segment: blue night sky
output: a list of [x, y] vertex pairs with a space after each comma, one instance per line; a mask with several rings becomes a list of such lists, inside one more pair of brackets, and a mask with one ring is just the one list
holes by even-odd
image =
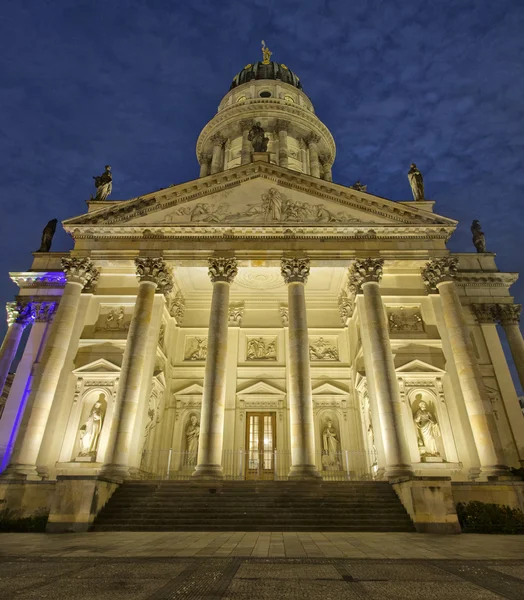
[[[0, 149], [2, 161], [2, 234], [0, 238], [0, 303], [12, 300], [17, 288], [8, 278], [8, 271], [28, 270], [45, 224], [54, 216], [60, 220], [85, 212], [85, 201], [94, 190], [92, 176], [101, 174], [105, 164], [112, 164], [114, 178], [112, 199], [126, 199], [199, 176], [194, 144], [201, 129], [212, 116], [235, 74], [246, 64], [260, 59], [260, 40], [265, 39], [276, 61], [283, 62], [297, 73], [321, 120], [329, 127], [338, 146], [333, 181], [350, 186], [357, 178], [368, 185], [368, 191], [395, 200], [412, 199], [406, 175], [410, 162], [414, 161], [424, 174], [427, 197], [436, 201], [435, 211], [461, 221], [449, 247], [455, 251], [474, 251], [469, 230], [472, 219], [479, 219], [486, 233], [488, 250], [497, 252], [500, 270], [524, 272], [522, 209], [524, 181], [524, 2], [507, 0], [368, 1], [254, 0], [247, 2], [195, 0], [186, 3], [163, 0], [112, 0], [108, 2], [73, 0], [17, 0], [0, 6], [0, 36], [2, 51], [0, 106]], [[72, 241], [59, 229], [52, 250], [70, 249]], [[512, 288], [517, 300], [524, 301], [524, 279]]]

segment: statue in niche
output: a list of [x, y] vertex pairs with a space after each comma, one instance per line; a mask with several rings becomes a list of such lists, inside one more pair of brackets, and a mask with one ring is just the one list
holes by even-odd
[[268, 147], [269, 138], [265, 136], [265, 132], [260, 123], [261, 122], [256, 122], [252, 127], [248, 135], [248, 141], [252, 142], [253, 152], [267, 152], [267, 145]]
[[105, 394], [102, 393], [94, 404], [85, 423], [80, 427], [79, 432], [80, 449], [78, 457], [90, 457], [95, 458], [97, 452], [100, 434], [104, 420], [107, 403], [105, 398]]
[[408, 179], [412, 190], [413, 196], [415, 201], [424, 201], [424, 189], [423, 176], [414, 163], [412, 163], [409, 170], [408, 175]]
[[337, 435], [337, 431], [333, 424], [333, 420], [329, 418], [325, 422], [326, 424], [322, 434], [322, 441], [323, 447], [322, 464], [324, 468], [329, 469], [338, 468], [340, 467], [339, 460], [339, 441]]
[[106, 164], [104, 173], [102, 175], [92, 177], [95, 181], [96, 193], [95, 198], [91, 197], [91, 200], [98, 201], [105, 201], [110, 194], [112, 190], [112, 181], [111, 166]]
[[37, 252], [49, 252], [51, 248], [52, 241], [56, 230], [57, 222], [56, 218], [49, 221], [44, 229], [42, 234], [41, 245]]
[[326, 360], [337, 361], [339, 360], [339, 356], [337, 348], [333, 345], [326, 341], [321, 336], [315, 343], [310, 344], [309, 348], [310, 360]]
[[185, 430], [187, 459], [186, 462], [187, 466], [191, 467], [195, 467], [197, 463], [198, 449], [200, 430], [198, 418], [194, 413], [190, 417], [189, 422]]
[[436, 419], [430, 411], [427, 404], [422, 398], [422, 394], [417, 394], [414, 401], [418, 404], [418, 408], [414, 416], [414, 422], [417, 430], [418, 444], [421, 456], [432, 456], [436, 457], [441, 456], [436, 443], [437, 438], [441, 437], [440, 428]]
[[475, 247], [478, 253], [486, 253], [486, 246], [485, 235], [481, 228], [481, 226], [478, 220], [473, 220], [471, 227], [471, 231], [473, 236], [472, 240]]

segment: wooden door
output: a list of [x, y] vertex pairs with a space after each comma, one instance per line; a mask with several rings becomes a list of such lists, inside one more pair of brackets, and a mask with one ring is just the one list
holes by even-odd
[[274, 474], [275, 428], [276, 422], [276, 417], [275, 413], [268, 413], [247, 413], [246, 447], [247, 451], [246, 470], [246, 479], [274, 479]]

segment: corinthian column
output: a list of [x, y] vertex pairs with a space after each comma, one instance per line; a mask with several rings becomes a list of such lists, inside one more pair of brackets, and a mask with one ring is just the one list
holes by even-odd
[[476, 358], [468, 327], [463, 314], [460, 299], [454, 281], [457, 271], [458, 260], [452, 256], [430, 261], [422, 271], [422, 277], [430, 290], [438, 290], [444, 318], [444, 322], [457, 372], [480, 462], [482, 474], [486, 476], [504, 474], [507, 470], [500, 440], [490, 402]]
[[313, 407], [310, 367], [308, 330], [306, 310], [305, 291], [305, 286], [310, 270], [308, 258], [282, 258], [281, 265], [282, 275], [288, 287], [288, 324], [289, 346], [289, 396], [292, 464], [288, 479], [315, 479], [320, 478], [315, 462], [315, 449]]
[[252, 147], [251, 143], [248, 139], [249, 133], [253, 123], [252, 119], [240, 121], [240, 128], [242, 136], [241, 159], [241, 164], [247, 164], [251, 162], [251, 155]]
[[34, 316], [30, 303], [23, 304], [14, 302], [10, 302], [6, 304], [8, 329], [0, 350], [0, 394], [1, 396], [10, 367], [18, 349], [21, 337], [26, 326], [33, 321]]
[[46, 345], [39, 378], [28, 402], [31, 410], [24, 435], [17, 457], [17, 462], [10, 465], [6, 471], [6, 475], [17, 474], [32, 477], [37, 476], [36, 463], [62, 369], [66, 358], [77, 313], [82, 289], [86, 286], [94, 283], [98, 279], [99, 273], [89, 258], [62, 258], [62, 266], [66, 279], [66, 283], [52, 327], [49, 340]]
[[223, 170], [223, 146], [226, 140], [219, 134], [215, 134], [211, 139], [213, 146], [211, 166], [211, 174], [214, 174]]
[[200, 168], [200, 172], [199, 177], [204, 177], [208, 175], [209, 175], [210, 171], [211, 160], [211, 156], [206, 153], [200, 153], [198, 157], [199, 159]]
[[222, 465], [222, 455], [225, 405], [227, 348], [229, 309], [229, 297], [230, 285], [237, 273], [237, 262], [235, 258], [209, 258], [209, 274], [213, 287], [208, 335], [207, 354], [205, 368], [198, 454], [198, 463], [192, 477], [206, 479], [219, 479], [223, 478]]
[[524, 342], [519, 325], [522, 306], [519, 304], [499, 304], [496, 313], [499, 321], [504, 329], [510, 348], [513, 359], [519, 378], [522, 387], [524, 388]]
[[288, 155], [288, 134], [289, 122], [281, 120], [277, 120], [275, 130], [278, 134], [279, 143], [278, 158], [278, 162], [279, 166], [288, 168], [288, 162], [289, 164]]
[[129, 457], [133, 432], [135, 424], [146, 356], [148, 337], [153, 311], [155, 292], [167, 294], [173, 289], [172, 274], [162, 258], [139, 257], [135, 259], [136, 273], [139, 280], [139, 287], [124, 353], [116, 402], [116, 433], [108, 445], [106, 463], [103, 467], [102, 473], [113, 477], [125, 478], [129, 477]]
[[320, 141], [320, 136], [311, 133], [305, 140], [308, 145], [309, 151], [310, 173], [313, 176], [319, 178], [320, 176], [320, 169], [318, 149], [318, 144]]
[[411, 474], [411, 464], [402, 415], [402, 405], [391, 347], [388, 326], [380, 291], [379, 283], [383, 273], [383, 260], [369, 258], [354, 261], [349, 272], [349, 287], [353, 294], [363, 293], [363, 318], [361, 319], [362, 337], [366, 339], [370, 349], [365, 365], [366, 374], [373, 377], [375, 393], [386, 463], [386, 477], [397, 477]]

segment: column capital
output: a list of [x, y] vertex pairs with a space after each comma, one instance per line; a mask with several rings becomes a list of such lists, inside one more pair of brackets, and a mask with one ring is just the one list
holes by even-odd
[[171, 301], [169, 308], [170, 315], [176, 319], [178, 326], [182, 323], [185, 313], [185, 300], [183, 294], [179, 290]]
[[329, 153], [325, 153], [323, 154], [319, 154], [319, 159], [321, 163], [322, 164], [331, 166], [333, 163], [333, 158], [331, 154]]
[[306, 257], [297, 257], [289, 258], [283, 257], [281, 260], [281, 273], [286, 284], [297, 282], [305, 284], [307, 281], [310, 271], [310, 260]]
[[217, 133], [212, 136], [211, 135], [210, 141], [212, 142], [213, 146], [221, 146], [225, 144], [226, 140], [226, 138], [222, 135], [219, 133]]
[[277, 119], [274, 129], [275, 132], [278, 133], [282, 131], [288, 132], [290, 126], [290, 122], [286, 120]]
[[309, 146], [313, 144], [317, 144], [319, 143], [321, 139], [319, 135], [314, 133], [309, 133], [304, 139], [305, 143]]
[[8, 302], [6, 304], [7, 320], [8, 326], [16, 323], [24, 327], [33, 321], [34, 321], [35, 316], [30, 302]]
[[212, 283], [221, 282], [225, 282], [231, 284], [238, 272], [237, 262], [236, 258], [213, 257], [208, 259], [208, 273]]
[[522, 305], [518, 304], [498, 304], [496, 308], [496, 317], [502, 326], [506, 325], [517, 324], [520, 322], [520, 317]]
[[479, 324], [487, 324], [494, 323], [497, 319], [497, 309], [496, 305], [492, 304], [472, 304], [471, 308]]
[[94, 265], [90, 258], [68, 257], [62, 257], [62, 266], [67, 282], [79, 283], [84, 287], [90, 285], [92, 281], [95, 285], [99, 276], [99, 270]]
[[345, 327], [348, 320], [353, 314], [355, 306], [355, 302], [354, 295], [350, 295], [343, 289], [339, 296], [338, 300], [338, 304], [340, 316], [342, 322]]
[[239, 121], [239, 125], [240, 131], [243, 135], [244, 132], [249, 132], [249, 131], [253, 125], [253, 119], [246, 119]]
[[383, 274], [383, 269], [384, 259], [367, 258], [365, 259], [359, 259], [355, 260], [349, 269], [349, 274], [348, 285], [349, 291], [353, 294], [359, 294], [362, 290], [362, 285], [369, 282], [380, 282]]
[[203, 152], [198, 153], [198, 161], [200, 165], [205, 164], [210, 164], [212, 159], [212, 158], [211, 154]]
[[155, 258], [147, 257], [135, 257], [136, 273], [140, 282], [146, 281], [153, 282], [157, 287], [159, 291], [165, 295], [169, 294], [173, 288], [173, 280], [171, 272], [163, 259], [159, 257]]
[[431, 290], [435, 290], [440, 283], [448, 281], [453, 281], [457, 274], [458, 270], [458, 260], [456, 257], [446, 257], [430, 260], [422, 270], [422, 277], [427, 287]]
[[240, 326], [243, 318], [244, 312], [244, 305], [239, 305], [235, 306], [230, 306], [228, 312], [228, 321], [229, 325], [236, 326]]
[[31, 302], [32, 309], [34, 316], [36, 322], [51, 322], [55, 314], [58, 307], [58, 302], [41, 301], [43, 302]]

